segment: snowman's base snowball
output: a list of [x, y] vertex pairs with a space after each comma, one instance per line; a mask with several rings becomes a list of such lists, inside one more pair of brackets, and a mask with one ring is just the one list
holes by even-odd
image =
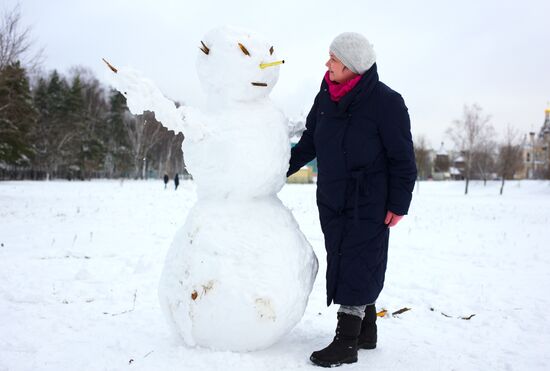
[[276, 196], [259, 200], [234, 202], [223, 201], [223, 208], [218, 201], [199, 201], [190, 212], [186, 223], [176, 236], [167, 257], [159, 289], [161, 305], [170, 325], [189, 346], [198, 345], [220, 350], [247, 351], [265, 348], [273, 344], [294, 327], [303, 315], [318, 267], [316, 256], [290, 212]]

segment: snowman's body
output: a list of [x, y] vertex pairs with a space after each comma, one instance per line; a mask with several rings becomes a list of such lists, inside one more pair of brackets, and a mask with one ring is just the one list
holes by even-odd
[[215, 127], [216, 131], [211, 131], [208, 139], [198, 143], [184, 141], [183, 148], [186, 158], [186, 165], [190, 169], [197, 184], [197, 191], [200, 199], [209, 198], [227, 199], [232, 198], [247, 199], [273, 195], [281, 189], [286, 179], [284, 175], [288, 169], [289, 159], [288, 129], [284, 115], [272, 105], [270, 101], [266, 99], [253, 104], [236, 102], [232, 107], [228, 107], [222, 111], [205, 115], [201, 118], [207, 127]]
[[[162, 307], [173, 327], [189, 345], [200, 345], [218, 349], [241, 351], [259, 349], [269, 346], [290, 330], [300, 319], [303, 314], [314, 276], [312, 251], [307, 249], [308, 243], [298, 229], [294, 218], [277, 197], [267, 197], [250, 202], [228, 201], [222, 204], [216, 200], [198, 201], [189, 214], [186, 223], [176, 236], [167, 258], [161, 281], [159, 293]], [[299, 232], [289, 233], [291, 229]]]
[[172, 328], [190, 345], [199, 345], [217, 349], [243, 351], [265, 348], [278, 340], [294, 326], [303, 315], [318, 267], [316, 257], [289, 210], [281, 202], [276, 195], [285, 182], [290, 153], [287, 120], [271, 103], [268, 96], [278, 77], [278, 67], [259, 68], [260, 63], [270, 63], [275, 59], [270, 45], [246, 31], [225, 27], [211, 31], [206, 36], [197, 63], [198, 72], [209, 99], [207, 111], [200, 112], [191, 108], [175, 111], [149, 82], [138, 79], [135, 74], [118, 71], [117, 89], [125, 92], [131, 112], [140, 113], [145, 109], [152, 109], [162, 123], [172, 129], [183, 131], [186, 136], [183, 146], [187, 164], [197, 185], [198, 201], [190, 211], [184, 225], [178, 232], [168, 253], [159, 288], [161, 306]]

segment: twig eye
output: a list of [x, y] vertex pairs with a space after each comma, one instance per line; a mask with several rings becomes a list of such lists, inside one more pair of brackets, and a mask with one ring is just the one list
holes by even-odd
[[272, 45], [269, 50], [271, 56], [272, 54], [273, 56], [274, 49]]
[[201, 51], [207, 55], [209, 54], [210, 50], [201, 39], [201, 42], [202, 46], [200, 48]]
[[238, 44], [241, 50], [245, 55], [250, 56], [250, 53], [249, 52], [243, 44], [239, 43]]

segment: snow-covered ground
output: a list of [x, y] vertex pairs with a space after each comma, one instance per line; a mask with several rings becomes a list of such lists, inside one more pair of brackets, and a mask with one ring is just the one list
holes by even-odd
[[[324, 285], [325, 255], [316, 209], [314, 185], [287, 185], [279, 196], [292, 211], [319, 257], [320, 269], [304, 318], [294, 330], [268, 350], [248, 353], [214, 352], [207, 349], [187, 348], [170, 336], [157, 301], [157, 287], [165, 254], [175, 233], [195, 199], [194, 184], [184, 181], [178, 190], [164, 189], [161, 181], [103, 181], [81, 182], [52, 181], [48, 182], [0, 182], [0, 370], [277, 370], [318, 369], [307, 360], [311, 352], [327, 345], [333, 336], [336, 306], [325, 307]], [[361, 350], [358, 363], [342, 368], [359, 370], [549, 370], [550, 364], [550, 182], [508, 182], [503, 196], [498, 195], [499, 183], [472, 183], [469, 196], [463, 196], [463, 182], [423, 182], [415, 193], [409, 215], [392, 231], [386, 286], [376, 305], [391, 312], [407, 307], [412, 309], [395, 317], [389, 316], [379, 320], [379, 341], [377, 350]], [[231, 308], [227, 308], [227, 319], [231, 318]], [[470, 320], [459, 319], [474, 314]]]

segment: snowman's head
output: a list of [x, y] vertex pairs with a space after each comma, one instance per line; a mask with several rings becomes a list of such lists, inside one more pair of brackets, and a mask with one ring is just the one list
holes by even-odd
[[222, 97], [229, 100], [242, 101], [248, 101], [260, 98], [267, 97], [278, 80], [280, 64], [285, 62], [277, 60], [273, 45], [267, 42], [262, 38], [246, 30], [228, 26], [224, 26], [209, 31], [200, 42], [197, 63], [197, 69], [200, 80], [207, 94]]

